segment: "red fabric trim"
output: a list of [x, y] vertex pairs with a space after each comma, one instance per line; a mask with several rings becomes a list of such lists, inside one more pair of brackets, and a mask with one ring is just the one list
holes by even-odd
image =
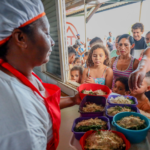
[[3, 59], [0, 59], [0, 66], [3, 62]]
[[29, 20], [20, 26], [19, 28], [23, 27], [37, 20], [45, 15], [45, 12], [42, 13], [35, 17], [30, 20]]
[[47, 145], [47, 146], [46, 150], [56, 150], [55, 146], [55, 142], [54, 137]]
[[6, 38], [1, 41], [0, 40], [0, 45], [4, 44], [5, 43], [9, 40], [11, 36], [10, 36]]
[[[20, 26], [19, 28], [23, 27], [37, 20], [45, 15], [45, 12], [42, 13], [35, 17], [30, 20], [29, 20]], [[10, 39], [11, 35], [10, 36], [0, 41], [0, 45], [1, 45], [5, 43]]]

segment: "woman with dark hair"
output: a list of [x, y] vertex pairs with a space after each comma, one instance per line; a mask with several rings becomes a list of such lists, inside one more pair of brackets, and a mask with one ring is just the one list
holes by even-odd
[[118, 48], [120, 55], [117, 57], [113, 57], [111, 61], [111, 67], [113, 70], [113, 80], [112, 87], [114, 86], [115, 82], [115, 80], [119, 77], [123, 76], [128, 78], [133, 71], [136, 70], [139, 63], [139, 60], [136, 59], [132, 57], [130, 53], [131, 51], [132, 50], [133, 50], [135, 45], [133, 37], [127, 34], [125, 34], [121, 36], [120, 37], [118, 41], [119, 45], [118, 43]]
[[78, 95], [75, 97], [60, 98], [61, 91], [59, 87], [47, 83], [43, 83], [33, 72], [33, 68], [49, 61], [49, 56], [52, 51], [52, 46], [54, 46], [54, 42], [51, 37], [49, 32], [50, 26], [47, 18], [45, 15], [43, 5], [41, 0], [29, 0], [31, 1], [23, 0], [0, 0], [0, 17], [1, 15], [0, 24], [0, 150], [56, 150], [59, 142], [60, 113], [60, 108], [63, 108], [77, 104], [79, 100]]

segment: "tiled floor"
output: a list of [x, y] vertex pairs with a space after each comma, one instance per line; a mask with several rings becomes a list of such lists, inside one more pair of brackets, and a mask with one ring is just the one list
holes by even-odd
[[79, 113], [78, 112], [79, 106], [77, 105], [72, 107], [71, 107], [63, 109], [62, 111], [61, 109], [61, 120], [60, 135], [60, 140], [59, 145], [57, 149], [58, 150], [73, 150], [69, 147], [69, 143], [72, 132], [71, 131], [72, 125], [75, 118], [79, 117]]

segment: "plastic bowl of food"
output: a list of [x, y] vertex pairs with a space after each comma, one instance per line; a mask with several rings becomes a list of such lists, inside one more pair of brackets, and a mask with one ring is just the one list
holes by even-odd
[[[129, 150], [131, 145], [130, 143], [122, 133], [115, 131], [110, 131], [112, 130], [106, 132], [109, 132], [107, 133], [111, 132], [117, 135], [117, 137], [120, 137], [122, 142], [122, 139], [124, 144], [121, 143], [120, 145], [122, 146], [123, 145], [124, 146], [125, 144], [125, 147], [117, 148], [119, 150]], [[82, 136], [80, 140], [80, 144], [82, 148], [82, 150], [87, 150], [85, 147], [86, 143], [86, 139], [92, 134], [97, 133], [95, 132], [100, 132], [100, 133], [104, 131], [107, 131], [105, 130], [100, 130], [98, 131], [88, 131]], [[103, 142], [102, 140], [102, 144], [98, 144], [101, 146], [104, 142], [106, 144], [106, 142], [108, 146], [110, 143], [112, 149], [112, 146], [110, 142], [113, 140], [109, 140], [111, 141], [105, 141]], [[115, 148], [111, 150], [117, 149]], [[105, 146], [106, 149], [106, 145], [105, 144]], [[107, 139], [109, 139], [108, 137]], [[94, 142], [93, 140], [92, 142]], [[117, 143], [116, 145], [118, 145]]]
[[[150, 122], [148, 118], [141, 114], [133, 112], [123, 112], [116, 114], [113, 118], [112, 125], [115, 126], [116, 130], [124, 134], [128, 140], [132, 143], [139, 143], [143, 141], [146, 137], [148, 133], [148, 131], [150, 128]], [[139, 117], [140, 119], [145, 121], [140, 130], [140, 126], [142, 125], [140, 125], [133, 128], [136, 128], [136, 130], [134, 129], [126, 129], [124, 126], [124, 128], [116, 123], [118, 122], [116, 121], [120, 121], [122, 118], [127, 117], [131, 117], [133, 115], [135, 117]], [[131, 123], [134, 123], [133, 118]], [[138, 121], [136, 121], [136, 124], [138, 124]], [[129, 122], [131, 121], [126, 121]], [[144, 128], [143, 125], [145, 126]]]
[[[81, 100], [87, 95], [98, 96], [102, 96], [106, 98], [108, 98], [108, 97], [111, 92], [111, 91], [107, 86], [98, 84], [94, 84], [90, 83], [92, 84], [84, 83], [86, 84], [81, 84], [77, 89], [79, 93]], [[101, 93], [101, 91], [106, 93], [104, 94], [106, 95], [97, 95], [93, 93], [96, 91], [96, 93]], [[89, 94], [84, 94], [84, 91], [89, 91]]]
[[[94, 117], [103, 116], [105, 111], [106, 102], [106, 98], [101, 96], [94, 96], [96, 97], [90, 96], [85, 96], [83, 100], [81, 102], [79, 108], [79, 113], [80, 113], [82, 117]], [[94, 112], [91, 112], [92, 111], [91, 109], [90, 112], [85, 111], [87, 112], [83, 111], [83, 109], [89, 104], [93, 104], [98, 105], [96, 106], [95, 106], [93, 110]], [[95, 110], [96, 108], [98, 106], [100, 106], [102, 110], [99, 111]]]
[[[137, 99], [135, 97], [131, 96], [116, 95], [111, 95], [108, 97], [108, 101], [109, 105], [110, 105], [114, 106], [122, 104], [132, 106], [136, 106], [138, 103]], [[114, 98], [118, 98], [119, 101], [117, 102], [119, 103], [113, 102], [115, 103], [111, 102], [114, 101], [110, 99], [116, 99]], [[122, 99], [126, 98], [129, 100], [127, 101], [124, 103], [123, 104], [124, 100]], [[119, 97], [121, 98], [119, 100], [118, 96]]]
[[82, 125], [83, 130], [85, 131], [81, 131], [82, 129], [80, 128], [80, 132], [78, 129], [78, 132], [75, 128], [77, 124], [78, 123], [84, 120], [88, 120], [92, 118], [93, 119], [97, 118], [103, 120], [101, 121], [105, 121], [106, 122], [106, 126], [103, 126], [103, 130], [105, 127], [105, 130], [110, 130], [110, 123], [108, 118], [103, 116], [101, 117], [80, 117], [74, 120], [74, 122], [72, 128], [72, 132], [73, 132], [76, 139], [79, 140], [80, 140], [80, 138], [89, 130], [93, 130], [91, 129], [96, 130], [99, 128], [99, 129], [101, 128], [92, 125], [91, 127], [87, 128], [87, 126], [85, 126], [83, 127]]
[[[118, 109], [121, 107], [119, 106], [123, 107], [127, 107], [132, 108], [130, 109], [134, 112], [140, 113], [139, 109], [137, 107], [133, 106], [126, 105], [122, 104], [115, 106], [110, 105], [106, 106], [106, 112], [105, 113], [108, 118], [109, 118], [110, 122], [113, 120], [113, 116], [115, 115], [109, 115], [108, 110], [108, 109], [114, 107], [112, 108], [116, 107], [120, 107]], [[119, 111], [120, 111], [120, 110], [119, 109]]]

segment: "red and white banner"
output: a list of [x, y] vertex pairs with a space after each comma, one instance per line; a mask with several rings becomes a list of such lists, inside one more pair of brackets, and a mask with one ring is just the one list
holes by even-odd
[[77, 29], [76, 28], [72, 23], [68, 22], [66, 22], [67, 28], [67, 33], [66, 31], [67, 35], [67, 45], [69, 46], [70, 45], [74, 45], [76, 40], [76, 36], [78, 33]]

